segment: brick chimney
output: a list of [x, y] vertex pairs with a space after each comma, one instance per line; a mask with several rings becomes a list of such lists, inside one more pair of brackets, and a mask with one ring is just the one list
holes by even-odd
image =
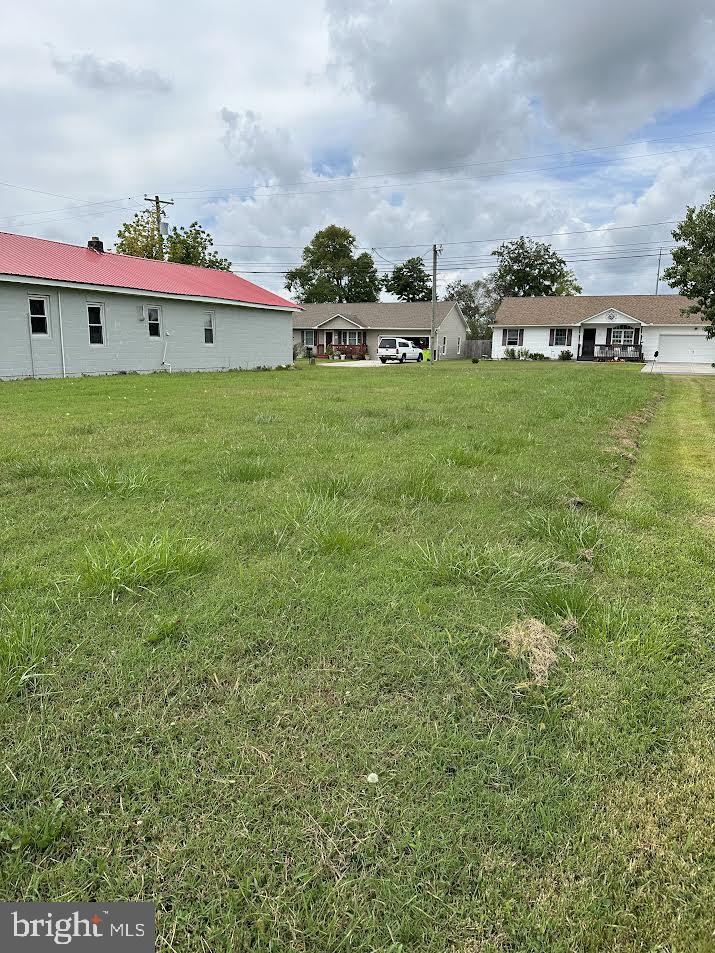
[[104, 249], [103, 242], [97, 236], [93, 236], [90, 241], [87, 242], [87, 247], [99, 253], [103, 253]]

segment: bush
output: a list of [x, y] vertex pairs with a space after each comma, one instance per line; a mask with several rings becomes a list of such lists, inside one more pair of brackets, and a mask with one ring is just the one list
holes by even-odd
[[558, 356], [558, 359], [564, 361], [571, 360], [573, 356], [571, 351], [566, 349], [561, 351]]
[[519, 360], [528, 360], [530, 356], [530, 351], [526, 348], [522, 347], [517, 350], [516, 355]]
[[504, 349], [504, 359], [509, 360], [518, 360], [518, 356], [516, 348], [509, 347]]
[[547, 359], [544, 353], [538, 352], [531, 352], [530, 357], [531, 360], [539, 361]]
[[477, 357], [472, 357], [471, 361], [472, 361], [473, 364], [479, 363], [479, 358]]

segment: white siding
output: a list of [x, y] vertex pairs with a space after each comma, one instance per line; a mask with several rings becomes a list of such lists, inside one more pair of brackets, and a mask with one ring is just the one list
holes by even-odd
[[[694, 340], [698, 340], [697, 350], [709, 353], [705, 332], [700, 328], [693, 326], [671, 325], [673, 326], [653, 326], [641, 327], [641, 337], [644, 361], [653, 360], [654, 351], [658, 349], [661, 335], [691, 336]], [[540, 352], [553, 359], [557, 359], [561, 350], [569, 349], [576, 359], [582, 331], [577, 327], [572, 328], [572, 345], [567, 348], [559, 346], [548, 347], [550, 327], [524, 327], [523, 347], [532, 352]], [[504, 348], [502, 344], [502, 327], [494, 327], [492, 342], [492, 358], [499, 359], [504, 357]], [[606, 344], [607, 324], [592, 324], [583, 326], [596, 327], [596, 346]], [[665, 359], [662, 354], [660, 359]]]
[[[576, 356], [577, 329], [573, 329], [571, 346], [567, 348], [562, 346], [556, 347], [549, 347], [549, 328], [539, 327], [525, 327], [522, 346], [532, 352], [542, 353], [551, 358], [557, 358], [559, 353], [563, 350], [568, 349]], [[502, 328], [497, 326], [493, 329], [492, 346], [492, 358], [499, 359], [503, 357], [505, 348], [502, 344]]]
[[[124, 371], [148, 372], [161, 369], [166, 348], [166, 362], [175, 370], [215, 370], [292, 363], [292, 314], [288, 312], [151, 297], [146, 298], [114, 292], [99, 292], [3, 282], [0, 286], [0, 378], [39, 376], [62, 377], [59, 317], [60, 299], [67, 375], [108, 374]], [[28, 298], [32, 294], [46, 295], [50, 301], [50, 336], [45, 339], [29, 335]], [[105, 342], [103, 346], [89, 345], [87, 303], [103, 303], [105, 318]], [[162, 307], [162, 337], [151, 339], [142, 308], [148, 305]], [[204, 319], [207, 311], [214, 312], [215, 332], [213, 345], [204, 344]]]
[[[693, 339], [693, 348], [699, 351], [709, 352], [715, 346], [715, 342], [707, 340], [705, 332], [701, 328], [678, 326], [654, 326], [643, 329], [643, 348], [645, 360], [653, 360], [655, 350], [660, 350], [659, 360], [666, 361], [670, 360], [662, 347], [660, 339], [668, 335], [677, 335], [678, 338], [689, 337]], [[708, 359], [706, 355], [705, 360], [715, 360], [715, 356]]]

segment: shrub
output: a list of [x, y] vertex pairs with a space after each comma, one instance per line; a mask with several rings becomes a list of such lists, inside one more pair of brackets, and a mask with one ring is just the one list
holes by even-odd
[[517, 360], [518, 358], [517, 350], [513, 347], [509, 347], [504, 349], [504, 359], [509, 360]]
[[517, 350], [516, 355], [519, 360], [527, 360], [530, 356], [530, 351], [526, 348], [522, 347]]
[[479, 363], [479, 358], [477, 357], [472, 357], [471, 361], [472, 361], [473, 364]]
[[530, 357], [531, 360], [539, 361], [547, 359], [544, 353], [538, 352], [531, 352]]
[[573, 355], [571, 351], [567, 349], [560, 351], [557, 359], [564, 361], [572, 359]]

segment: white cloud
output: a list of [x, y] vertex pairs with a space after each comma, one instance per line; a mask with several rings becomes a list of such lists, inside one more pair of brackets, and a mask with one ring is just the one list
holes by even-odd
[[153, 69], [132, 66], [120, 61], [103, 61], [91, 54], [83, 54], [64, 59], [54, 55], [52, 62], [55, 69], [60, 75], [64, 75], [71, 79], [78, 87], [102, 91], [114, 91], [156, 94], [167, 93], [171, 90], [171, 82]]
[[[302, 4], [265, 4], [248, 16], [226, 0], [210, 0], [200, 8], [175, 5], [168, 20], [159, 8], [132, 0], [117, 9], [77, 0], [72, 15], [48, 0], [37, 0], [31, 13], [15, 6], [5, 19], [0, 45], [0, 92], [5, 138], [16, 146], [3, 152], [2, 181], [55, 194], [0, 188], [0, 227], [83, 243], [95, 232], [111, 244], [119, 224], [143, 204], [144, 191], [176, 197], [171, 219], [182, 224], [200, 217], [242, 271], [284, 269], [298, 261], [301, 248], [318, 228], [333, 222], [351, 227], [364, 247], [378, 246], [393, 261], [427, 251], [432, 242], [585, 231], [553, 242], [574, 258], [610, 258], [627, 253], [626, 243], [669, 240], [669, 227], [588, 233], [593, 228], [678, 219], [687, 204], [703, 202], [714, 187], [712, 137], [688, 138], [688, 133], [708, 130], [707, 108], [692, 108], [715, 88], [714, 27], [709, 3], [685, 0], [677, 6], [648, 0], [537, 4], [530, 0], [471, 4], [450, 0], [436, 6], [423, 0], [307, 0]], [[574, 266], [587, 292], [652, 291], [656, 266], [650, 257], [613, 261], [580, 261]], [[442, 265], [467, 278], [485, 274], [466, 265], [480, 263], [492, 244], [446, 245]], [[633, 146], [574, 156], [569, 168], [559, 157], [504, 163], [510, 157], [546, 154], [630, 138]], [[325, 179], [330, 169], [356, 176], [352, 182]], [[279, 274], [254, 278], [280, 289]], [[551, 170], [489, 177], [490, 173]], [[404, 170], [402, 175], [378, 176], [384, 170]], [[642, 140], [674, 136], [660, 145]], [[115, 199], [103, 207], [80, 204]], [[409, 176], [412, 169], [438, 170]]]

